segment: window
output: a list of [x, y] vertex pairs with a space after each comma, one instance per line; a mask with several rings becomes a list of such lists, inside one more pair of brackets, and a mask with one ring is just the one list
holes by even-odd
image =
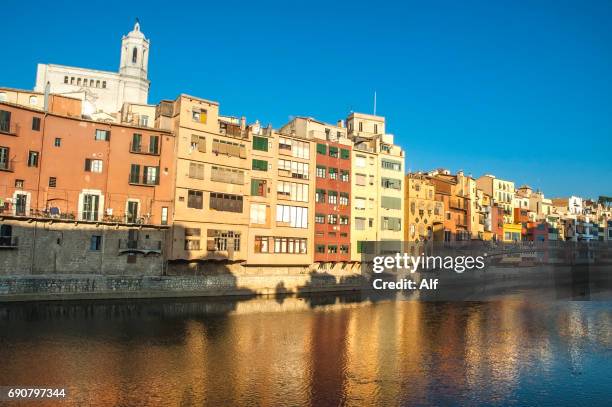
[[255, 253], [275, 253], [298, 254], [307, 254], [307, 239], [303, 238], [279, 237], [259, 236], [255, 236]]
[[168, 223], [168, 207], [162, 207], [161, 210], [161, 224], [163, 225], [167, 225]]
[[100, 196], [96, 194], [84, 194], [82, 204], [82, 220], [97, 221], [99, 217], [99, 206]]
[[188, 190], [188, 194], [187, 207], [190, 208], [199, 209], [203, 209], [203, 193], [202, 191], [192, 190]]
[[364, 218], [356, 217], [355, 220], [355, 230], [365, 230], [365, 223], [366, 219]]
[[329, 156], [334, 158], [338, 158], [338, 148], [336, 147], [330, 146], [329, 149]]
[[317, 143], [317, 153], [319, 154], [326, 155], [327, 153], [327, 146], [324, 144]]
[[224, 154], [233, 157], [246, 158], [246, 148], [244, 144], [237, 143], [225, 140], [213, 139], [212, 148], [212, 152], [216, 154]]
[[359, 131], [362, 132], [363, 130], [363, 122], [359, 122]]
[[308, 208], [302, 207], [298, 207], [286, 205], [276, 205], [276, 220], [277, 222], [286, 224], [291, 227], [296, 228], [308, 228]]
[[347, 170], [341, 170], [340, 173], [340, 180], [343, 182], [349, 182], [349, 171]]
[[[381, 177], [381, 184], [383, 188], [401, 190], [401, 181], [400, 179], [388, 178], [383, 177], [382, 179]], [[417, 187], [418, 189], [418, 184]]]
[[227, 194], [221, 193], [210, 193], [210, 197], [209, 208], [214, 210], [231, 212], [242, 213], [243, 211], [243, 197], [238, 195]]
[[348, 225], [349, 223], [349, 218], [346, 216], [341, 216], [340, 215], [339, 220], [340, 225]]
[[100, 80], [96, 80], [96, 82], [95, 87], [98, 88], [100, 87]]
[[90, 250], [93, 251], [100, 251], [102, 246], [102, 236], [100, 235], [92, 235], [90, 241]]
[[251, 195], [253, 196], [266, 197], [267, 195], [267, 181], [265, 180], [255, 179], [251, 179]]
[[207, 232], [207, 251], [217, 252], [240, 251], [240, 232], [221, 230], [209, 229]]
[[322, 166], [317, 166], [316, 169], [316, 176], [320, 178], [325, 178], [326, 176], [326, 167]]
[[199, 123], [206, 124], [207, 120], [207, 110], [203, 109], [195, 108], [192, 111], [192, 120]]
[[376, 124], [374, 124], [374, 133], [377, 134], [378, 134], [378, 125]]
[[29, 151], [28, 158], [28, 167], [38, 167], [38, 165], [39, 153], [35, 151]]
[[267, 171], [268, 169], [268, 162], [265, 160], [253, 159], [252, 162], [252, 169], [254, 170], [263, 171]]
[[102, 81], [102, 88], [106, 88], [106, 81]]
[[134, 63], [134, 65], [137, 61], [137, 49], [138, 48], [134, 47], [132, 53], [132, 63]]
[[244, 171], [238, 169], [216, 166], [213, 165], [211, 168], [211, 181], [214, 181], [226, 183], [238, 185], [244, 185]]
[[81, 84], [82, 79], [81, 78], [77, 78], [77, 86], [80, 86]]
[[382, 223], [382, 230], [386, 230], [399, 231], [401, 230], [401, 218], [389, 217], [382, 217], [381, 221]]
[[337, 192], [335, 191], [328, 191], [328, 203], [334, 205], [338, 204], [337, 203]]
[[206, 146], [205, 137], [193, 134], [191, 136], [191, 140], [190, 147], [192, 151], [206, 152]]
[[293, 178], [305, 179], [309, 179], [309, 164], [290, 160], [278, 159], [278, 167], [279, 175], [289, 175]]
[[55, 138], [54, 142], [54, 146], [56, 147], [60, 147], [61, 145], [61, 138]]
[[55, 188], [57, 184], [57, 180], [56, 177], [49, 177], [48, 187], [49, 186], [51, 188]]
[[41, 119], [38, 117], [33, 117], [32, 122], [32, 130], [36, 131], [40, 131]]
[[101, 173], [102, 171], [103, 164], [102, 160], [94, 159], [85, 159], [85, 170], [86, 172], [90, 172]]
[[392, 197], [382, 196], [381, 199], [381, 207], [387, 209], [401, 209], [401, 203], [402, 199], [398, 197]]
[[148, 125], [149, 117], [146, 115], [141, 115], [139, 118], [139, 125], [143, 127], [148, 127]]
[[366, 161], [366, 157], [361, 155], [357, 155], [356, 158], [355, 163], [356, 167], [363, 168], [365, 168], [367, 164]]
[[72, 77], [70, 79], [70, 84], [73, 85], [75, 80], [75, 79], [76, 78]]
[[316, 190], [315, 198], [315, 202], [320, 203], [325, 203], [325, 198], [326, 194], [325, 190], [319, 189]]
[[317, 244], [316, 247], [316, 252], [320, 254], [326, 253], [325, 252], [325, 245], [323, 245]]
[[332, 225], [334, 225], [338, 223], [338, 219], [337, 215], [333, 214], [329, 214], [327, 218], [328, 223]]
[[106, 130], [96, 129], [95, 132], [95, 140], [109, 141], [110, 139], [110, 131]]
[[200, 242], [201, 230], [198, 228], [184, 228], [185, 239], [184, 244], [185, 244], [184, 249], [188, 251], [195, 251], [200, 250]]
[[288, 199], [292, 201], [303, 202], [309, 202], [309, 185], [292, 182], [282, 181], [277, 181], [277, 197], [281, 199]]
[[10, 121], [11, 123], [11, 112], [2, 110], [0, 110], [0, 131], [2, 132], [9, 133], [11, 130]]
[[341, 192], [340, 195], [339, 204], [341, 205], [348, 206], [349, 204], [349, 194], [347, 193]]
[[366, 206], [366, 200], [365, 198], [357, 197], [354, 200], [356, 210], [365, 210]]
[[337, 252], [337, 245], [328, 245], [328, 253], [331, 254], [336, 254]]
[[367, 182], [367, 179], [365, 174], [355, 174], [355, 184], [358, 186], [366, 186]]
[[330, 166], [329, 171], [329, 178], [333, 180], [336, 180], [338, 177], [338, 169], [336, 168], [331, 168]]
[[264, 151], [268, 152], [268, 141], [266, 137], [253, 136], [252, 146], [254, 150]]
[[68, 76], [64, 76], [64, 83], [67, 84], [69, 83], [69, 80]]
[[266, 224], [266, 220], [267, 206], [266, 204], [256, 203], [251, 203], [250, 214], [250, 222], [253, 224]]
[[24, 188], [24, 180], [20, 179], [16, 179], [15, 182], [15, 188], [20, 188], [20, 189]]
[[392, 160], [388, 160], [385, 159], [381, 160], [381, 165], [383, 169], [387, 169], [395, 171], [401, 171], [401, 162]]
[[288, 138], [280, 137], [279, 140], [279, 153], [287, 156], [290, 151], [292, 156], [296, 158], [309, 159], [310, 157], [310, 143], [296, 140]]
[[204, 178], [204, 170], [205, 166], [201, 163], [191, 162], [189, 164], [189, 170], [188, 177], [190, 178], [203, 180]]
[[322, 214], [315, 214], [315, 223], [320, 224], [324, 224], [325, 222], [325, 216]]
[[349, 246], [347, 245], [341, 245], [340, 248], [340, 253], [343, 254], [348, 254], [349, 252]]
[[151, 135], [149, 139], [149, 153], [152, 154], [158, 154], [159, 152], [159, 140], [160, 140], [159, 136], [155, 135]]
[[349, 159], [350, 157], [350, 151], [347, 149], [342, 148], [340, 151], [340, 155], [341, 159]]

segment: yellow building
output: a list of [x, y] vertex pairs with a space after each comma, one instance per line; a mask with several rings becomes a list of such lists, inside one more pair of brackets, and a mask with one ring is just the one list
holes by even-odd
[[433, 239], [434, 232], [443, 230], [444, 203], [440, 201], [435, 201], [435, 188], [433, 184], [425, 174], [415, 173], [410, 173], [405, 175], [404, 224], [404, 241], [411, 242]]
[[483, 190], [484, 192], [492, 197], [493, 203], [497, 203], [504, 211], [504, 223], [514, 223], [514, 215], [513, 210], [515, 191], [515, 182], [499, 179], [492, 175], [484, 175], [476, 180], [477, 187]]
[[503, 224], [503, 242], [521, 242], [521, 237], [522, 225], [520, 224]]
[[352, 188], [353, 201], [351, 231], [351, 260], [360, 261], [363, 241], [385, 241], [398, 243], [398, 248], [403, 238], [402, 226], [404, 222], [404, 153], [400, 146], [395, 145], [393, 135], [386, 133], [384, 117], [360, 113], [351, 113], [346, 120], [348, 132], [348, 136], [354, 143], [352, 162], [352, 171], [353, 175]]

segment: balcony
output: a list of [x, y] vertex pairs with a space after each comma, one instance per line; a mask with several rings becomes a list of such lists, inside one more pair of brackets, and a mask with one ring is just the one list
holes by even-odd
[[18, 237], [16, 236], [0, 236], [0, 249], [14, 249], [18, 248]]
[[133, 254], [136, 253], [140, 253], [145, 255], [152, 254], [161, 254], [162, 250], [162, 242], [159, 240], [142, 240], [124, 239], [120, 239], [119, 242], [119, 249], [118, 247], [119, 254], [129, 253]]
[[20, 128], [20, 126], [16, 123], [4, 122], [0, 122], [0, 134], [3, 134], [11, 136], [18, 136]]
[[219, 124], [219, 132], [220, 134], [229, 136], [233, 137], [242, 138], [243, 132], [240, 126], [235, 124], [220, 121]]
[[159, 156], [160, 155], [159, 146], [151, 145], [147, 148], [143, 148], [145, 147], [141, 144], [138, 144], [130, 143], [130, 153], [138, 154], [153, 155]]
[[134, 185], [145, 186], [149, 186], [153, 187], [159, 185], [159, 177], [157, 176], [153, 178], [138, 174], [129, 174], [128, 180], [129, 184]]

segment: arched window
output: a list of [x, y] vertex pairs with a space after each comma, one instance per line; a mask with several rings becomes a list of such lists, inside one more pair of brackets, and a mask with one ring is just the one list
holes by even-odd
[[137, 61], [137, 49], [135, 46], [133, 49], [132, 59], [132, 63], [136, 63]]

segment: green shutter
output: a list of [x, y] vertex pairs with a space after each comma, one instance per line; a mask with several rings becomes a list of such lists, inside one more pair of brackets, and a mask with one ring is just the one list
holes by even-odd
[[325, 155], [327, 152], [327, 148], [325, 144], [317, 144], [317, 153]]
[[344, 159], [349, 159], [350, 155], [350, 153], [348, 149], [341, 149], [341, 158]]
[[252, 159], [252, 169], [257, 170], [263, 171], [267, 171], [268, 167], [268, 162], [265, 160]]
[[337, 156], [338, 154], [338, 148], [336, 147], [330, 146], [329, 149], [329, 155], [332, 156]]
[[251, 182], [251, 195], [253, 196], [257, 196], [258, 194], [258, 181], [252, 179]]
[[255, 136], [253, 138], [253, 149], [255, 150], [264, 151], [268, 151], [268, 142], [267, 138]]
[[381, 199], [381, 207], [388, 209], [401, 209], [401, 198], [396, 197], [392, 197], [382, 196]]

